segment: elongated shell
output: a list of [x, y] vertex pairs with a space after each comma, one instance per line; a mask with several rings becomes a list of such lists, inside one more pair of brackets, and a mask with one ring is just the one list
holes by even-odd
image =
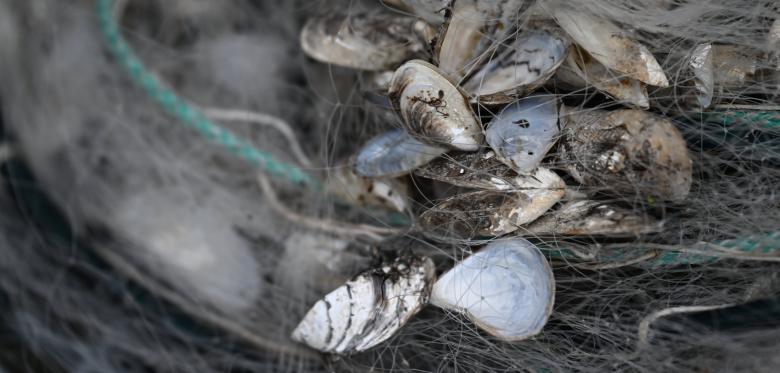
[[477, 151], [484, 140], [481, 125], [460, 90], [442, 76], [436, 67], [424, 61], [414, 60], [406, 63], [396, 70], [390, 85], [389, 96], [396, 111], [400, 114], [409, 133], [420, 141], [435, 145], [466, 151]]
[[380, 177], [376, 178], [369, 178], [358, 175], [350, 168], [345, 167], [336, 169], [331, 173], [326, 185], [328, 192], [345, 200], [357, 205], [379, 206], [401, 212], [405, 211], [408, 207], [408, 186], [402, 182], [396, 179]]
[[488, 56], [483, 53], [490, 45], [492, 40], [497, 39], [490, 37], [496, 26], [489, 23], [489, 14], [477, 11], [477, 4], [469, 2], [456, 2], [451, 16], [445, 25], [442, 35], [439, 37], [435, 52], [440, 71], [454, 81], [458, 81], [483, 59]]
[[650, 105], [647, 89], [644, 83], [608, 69], [603, 65], [594, 59], [585, 51], [579, 48], [572, 47], [565, 64], [559, 71], [563, 71], [568, 70], [576, 76], [581, 81], [573, 84], [582, 89], [592, 86], [618, 101], [632, 105], [642, 109], [648, 109]]
[[537, 334], [543, 329], [552, 311], [555, 296], [555, 281], [549, 264], [537, 247], [521, 237], [495, 240], [483, 248], [456, 265], [446, 273], [434, 284], [430, 300], [432, 304], [445, 309], [462, 313], [484, 330], [497, 338], [508, 341], [516, 341], [528, 338]]
[[638, 214], [630, 210], [596, 201], [582, 200], [568, 202], [556, 210], [546, 214], [527, 226], [519, 230], [517, 234], [534, 236], [547, 235], [583, 235], [629, 236], [657, 232], [662, 228], [662, 224], [651, 217]]
[[435, 267], [430, 258], [422, 257], [400, 258], [390, 265], [361, 274], [327, 295], [313, 306], [292, 333], [292, 338], [322, 352], [345, 354], [367, 350], [388, 339], [426, 304], [435, 275]]
[[517, 230], [519, 226], [535, 220], [561, 199], [565, 193], [565, 185], [561, 178], [552, 171], [539, 167], [534, 174], [516, 181], [524, 180], [524, 184], [519, 186], [517, 190], [511, 192], [479, 191], [460, 194], [446, 199], [421, 214], [418, 222], [426, 232], [437, 236], [467, 238], [483, 236], [500, 236]]
[[416, 175], [463, 187], [487, 190], [501, 191], [520, 190], [527, 184], [528, 176], [522, 176], [497, 159], [494, 152], [490, 151], [484, 153], [451, 152], [415, 170]]
[[555, 10], [555, 17], [558, 23], [572, 38], [576, 43], [607, 68], [624, 74], [628, 77], [638, 80], [650, 85], [665, 87], [669, 85], [668, 81], [661, 67], [647, 48], [629, 37], [618, 26], [606, 19], [596, 17], [584, 11], [560, 8]]
[[490, 123], [486, 131], [486, 141], [495, 152], [498, 159], [520, 173], [529, 173], [536, 168], [552, 146], [557, 141], [560, 130], [557, 97], [537, 95], [525, 98], [504, 108]]
[[471, 95], [476, 96], [479, 102], [486, 105], [493, 105], [509, 103], [534, 91], [545, 83], [565, 60], [570, 42], [564, 35], [540, 23], [531, 25], [514, 39], [509, 47], [479, 69], [464, 85], [464, 89]]
[[368, 177], [392, 177], [406, 174], [446, 152], [446, 149], [431, 146], [418, 141], [402, 130], [393, 130], [373, 138], [361, 148], [356, 157], [355, 168], [356, 174]]
[[694, 86], [697, 102], [700, 109], [707, 109], [712, 103], [714, 94], [715, 74], [713, 63], [713, 47], [711, 43], [704, 43], [696, 46], [692, 52], [688, 62], [688, 66], [692, 73], [694, 80]]
[[692, 164], [684, 139], [671, 121], [651, 113], [632, 109], [624, 109], [609, 112], [601, 110], [567, 110], [567, 114], [562, 118], [566, 123], [561, 149], [561, 159], [570, 174], [579, 182], [593, 188], [593, 192], [600, 190], [611, 190], [619, 193], [638, 194], [643, 198], [653, 196], [664, 200], [681, 201], [688, 195], [692, 180]]
[[425, 47], [424, 42], [415, 31], [416, 19], [377, 12], [358, 11], [347, 14], [335, 14], [309, 19], [301, 32], [300, 41], [302, 48], [307, 55], [321, 62], [357, 69], [370, 70], [381, 70], [395, 67]]

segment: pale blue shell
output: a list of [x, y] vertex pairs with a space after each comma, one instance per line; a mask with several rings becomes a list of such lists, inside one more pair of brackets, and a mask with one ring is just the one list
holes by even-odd
[[422, 143], [403, 130], [392, 130], [373, 138], [361, 148], [356, 157], [355, 171], [359, 175], [369, 177], [393, 177], [406, 174], [427, 163], [446, 152], [448, 150]]

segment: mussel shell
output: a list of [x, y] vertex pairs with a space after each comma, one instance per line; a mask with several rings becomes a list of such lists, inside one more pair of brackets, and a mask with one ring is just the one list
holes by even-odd
[[375, 137], [365, 144], [356, 155], [355, 164], [355, 171], [357, 175], [369, 177], [392, 177], [404, 175], [429, 162], [447, 151], [446, 149], [428, 145], [420, 142], [402, 130], [392, 130]]
[[467, 2], [456, 2], [451, 16], [445, 24], [439, 37], [434, 53], [437, 57], [438, 66], [441, 72], [454, 81], [459, 81], [474, 66], [478, 65], [481, 60], [487, 57], [485, 51], [496, 38], [491, 36], [496, 32], [496, 25], [489, 23], [489, 15], [478, 11], [476, 3]]
[[688, 61], [688, 66], [692, 73], [694, 82], [694, 90], [696, 94], [697, 104], [700, 109], [705, 109], [711, 106], [714, 95], [715, 75], [715, 71], [713, 63], [713, 45], [710, 43], [704, 43], [698, 45], [694, 48]]
[[415, 18], [382, 13], [374, 11], [355, 11], [348, 14], [332, 14], [309, 19], [301, 32], [300, 41], [303, 51], [309, 56], [321, 62], [362, 70], [381, 70], [394, 68], [425, 48], [424, 42], [415, 31]]
[[431, 287], [435, 277], [435, 266], [430, 258], [422, 257], [402, 257], [389, 265], [362, 273], [327, 295], [313, 306], [292, 333], [292, 338], [322, 352], [345, 354], [367, 350], [388, 339], [427, 303]]
[[591, 192], [605, 190], [632, 195], [638, 194], [643, 198], [651, 196], [664, 200], [681, 201], [688, 195], [692, 181], [692, 164], [684, 139], [671, 121], [654, 114], [634, 109], [625, 109], [613, 111], [567, 109], [562, 119], [565, 123], [559, 157], [571, 175], [579, 182], [592, 188]]
[[464, 193], [447, 198], [420, 215], [419, 223], [425, 232], [433, 236], [467, 238], [494, 236], [499, 236], [515, 231], [522, 225], [533, 221], [543, 214], [565, 195], [565, 184], [556, 173], [539, 167], [533, 175], [519, 180], [524, 180], [525, 184], [510, 192], [500, 192], [487, 190]]
[[498, 159], [520, 173], [528, 173], [534, 170], [557, 140], [560, 131], [558, 107], [558, 100], [556, 96], [548, 95], [535, 95], [520, 100], [504, 108], [490, 123], [486, 131], [486, 141], [495, 152]]
[[513, 170], [497, 159], [494, 152], [490, 151], [483, 153], [457, 152], [450, 152], [415, 170], [415, 175], [440, 181], [462, 187], [487, 190], [506, 191], [521, 189], [527, 182], [527, 176], [520, 176]]
[[433, 286], [430, 300], [432, 304], [445, 309], [462, 313], [491, 335], [506, 341], [518, 341], [538, 334], [543, 328], [551, 314], [555, 296], [555, 281], [549, 264], [538, 248], [523, 238], [512, 238], [495, 240], [483, 248], [456, 265], [442, 276]]
[[390, 85], [389, 96], [395, 110], [402, 118], [408, 132], [420, 141], [433, 145], [444, 146], [465, 151], [477, 151], [484, 140], [481, 126], [470, 106], [459, 89], [443, 76], [436, 67], [424, 61], [412, 60], [397, 68]]
[[509, 103], [532, 92], [544, 84], [555, 72], [565, 59], [567, 55], [570, 42], [565, 36], [555, 30], [540, 23], [530, 25], [514, 39], [509, 47], [480, 68], [464, 85], [464, 90], [477, 99], [481, 103], [485, 105], [495, 105]]
[[597, 201], [585, 200], [568, 202], [554, 211], [549, 212], [535, 221], [517, 231], [518, 235], [547, 236], [560, 235], [583, 236], [600, 235], [613, 237], [618, 236], [633, 236], [661, 231], [662, 224], [649, 216], [639, 214], [627, 209]]
[[400, 212], [406, 211], [408, 207], [409, 193], [408, 185], [399, 180], [385, 177], [377, 177], [371, 178], [358, 175], [350, 167], [343, 167], [334, 170], [329, 176], [326, 186], [326, 190], [330, 193], [343, 199], [354, 205], [377, 206], [382, 207]]
[[555, 18], [558, 23], [580, 47], [587, 51], [594, 58], [609, 69], [622, 73], [627, 77], [641, 81], [647, 84], [666, 88], [669, 84], [665, 74], [655, 58], [646, 47], [632, 39], [616, 25], [609, 20], [594, 16], [584, 11], [560, 7], [555, 10]]

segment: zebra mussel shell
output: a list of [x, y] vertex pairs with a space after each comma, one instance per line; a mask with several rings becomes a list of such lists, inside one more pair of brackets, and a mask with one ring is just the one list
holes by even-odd
[[435, 275], [435, 267], [431, 258], [415, 256], [405, 256], [381, 268], [364, 272], [327, 295], [313, 306], [292, 333], [292, 339], [322, 352], [342, 354], [364, 351], [387, 340], [426, 304]]
[[417, 19], [373, 11], [357, 11], [346, 14], [333, 14], [309, 19], [301, 32], [300, 41], [303, 51], [309, 56], [321, 62], [357, 69], [374, 71], [393, 68], [425, 48], [425, 41], [415, 30]]
[[332, 194], [357, 205], [379, 206], [400, 212], [406, 211], [408, 207], [408, 186], [397, 179], [378, 177], [371, 178], [358, 175], [350, 168], [344, 167], [334, 170], [330, 175], [325, 186], [326, 190]]
[[435, 66], [421, 60], [411, 60], [397, 69], [390, 84], [389, 96], [396, 112], [400, 114], [408, 132], [418, 140], [432, 145], [443, 146], [465, 151], [477, 151], [484, 140], [481, 125], [460, 90], [444, 77]]
[[664, 200], [681, 201], [688, 195], [692, 181], [692, 164], [684, 139], [671, 121], [651, 113], [634, 109], [625, 109], [613, 111], [595, 110], [583, 111], [568, 109], [562, 118], [566, 123], [560, 151], [560, 159], [570, 174], [579, 182], [592, 188], [591, 192], [606, 190], [631, 195], [638, 194], [644, 197], [654, 196]]
[[655, 58], [647, 48], [629, 37], [616, 25], [608, 20], [599, 18], [580, 10], [559, 8], [553, 14], [558, 23], [580, 47], [589, 53], [592, 57], [605, 66], [610, 69], [623, 74], [629, 78], [635, 79], [650, 85], [662, 87], [667, 87], [669, 83], [665, 74]]
[[509, 103], [532, 92], [544, 84], [555, 72], [565, 59], [570, 43], [567, 37], [542, 23], [534, 23], [515, 37], [510, 46], [479, 69], [464, 85], [464, 89], [472, 96], [476, 96], [476, 100], [485, 105], [495, 105]]
[[415, 170], [415, 175], [440, 181], [462, 187], [486, 190], [503, 191], [519, 190], [526, 184], [528, 176], [522, 176], [497, 159], [494, 152], [490, 151], [483, 153], [451, 152]]
[[498, 159], [520, 173], [528, 173], [534, 170], [557, 140], [560, 130], [557, 96], [549, 95], [534, 95], [520, 100], [504, 108], [490, 123], [486, 131], [486, 141], [495, 152]]
[[393, 130], [377, 136], [367, 142], [357, 153], [355, 161], [355, 170], [356, 174], [367, 177], [392, 177], [404, 175], [436, 158], [448, 150], [425, 144], [417, 140], [402, 130]]
[[565, 182], [554, 172], [540, 167], [533, 174], [522, 178], [517, 178], [515, 182], [524, 181], [516, 190], [499, 192], [486, 190], [464, 193], [447, 198], [420, 215], [419, 224], [428, 233], [435, 236], [466, 238], [500, 236], [515, 231], [522, 225], [533, 221], [543, 214], [565, 195]]
[[628, 209], [596, 201], [581, 200], [568, 202], [559, 208], [546, 214], [527, 226], [519, 230], [517, 234], [538, 236], [567, 235], [576, 236], [607, 235], [611, 237], [622, 236], [633, 236], [650, 233], [657, 232], [662, 228], [662, 223], [650, 217], [638, 214]]
[[510, 238], [493, 241], [443, 274], [433, 286], [430, 302], [438, 307], [463, 314], [485, 331], [498, 338], [507, 341], [518, 341], [534, 336], [542, 330], [548, 319], [554, 303], [555, 283], [552, 271], [547, 261], [538, 248], [523, 238]]

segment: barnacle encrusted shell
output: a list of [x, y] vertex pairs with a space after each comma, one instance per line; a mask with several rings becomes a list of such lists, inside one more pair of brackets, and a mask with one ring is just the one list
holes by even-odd
[[465, 151], [477, 151], [484, 140], [481, 126], [470, 106], [458, 88], [445, 78], [435, 66], [420, 60], [411, 60], [397, 69], [390, 84], [389, 96], [396, 112], [400, 114], [408, 132], [420, 141], [439, 146], [444, 146]]
[[670, 120], [641, 110], [627, 109], [613, 111], [570, 109], [562, 117], [565, 123], [560, 151], [561, 161], [572, 176], [579, 182], [590, 187], [591, 192], [605, 190], [632, 195], [638, 194], [643, 198], [651, 196], [666, 200], [681, 201], [688, 195], [692, 181], [692, 164], [684, 139]]
[[519, 184], [516, 190], [503, 192], [485, 190], [459, 194], [448, 198], [422, 213], [419, 219], [419, 223], [426, 233], [436, 236], [467, 238], [482, 236], [500, 236], [517, 230], [519, 226], [535, 220], [549, 209], [565, 195], [565, 184], [561, 178], [552, 171], [539, 167], [532, 175], [516, 179], [515, 182]]
[[359, 175], [369, 177], [392, 177], [406, 174], [436, 158], [447, 151], [446, 149], [432, 146], [420, 142], [402, 130], [392, 130], [375, 137], [367, 142], [357, 153], [355, 161], [355, 172]]
[[547, 261], [536, 246], [522, 238], [512, 238], [495, 240], [453, 267], [434, 284], [430, 300], [432, 304], [445, 309], [462, 313], [491, 335], [506, 341], [516, 341], [528, 338], [537, 334], [542, 330], [548, 319], [554, 303], [555, 283], [552, 271]]
[[362, 273], [327, 295], [313, 306], [292, 333], [292, 338], [322, 352], [345, 354], [367, 350], [388, 339], [427, 303], [432, 283], [435, 278], [435, 267], [431, 259], [426, 257], [404, 256], [392, 263], [379, 268]]
[[650, 104], [646, 85], [638, 80], [628, 77], [623, 74], [612, 71], [596, 60], [589, 53], [573, 45], [565, 63], [559, 70], [558, 78], [579, 89], [586, 89], [592, 86], [618, 101], [632, 105], [642, 109], [648, 109]]
[[520, 100], [504, 108], [490, 123], [486, 131], [486, 141], [495, 152], [498, 159], [520, 173], [530, 173], [536, 168], [552, 146], [557, 141], [560, 130], [558, 107], [558, 98], [553, 95], [535, 95]]
[[333, 170], [330, 174], [326, 184], [326, 189], [332, 194], [357, 205], [379, 206], [401, 212], [405, 211], [408, 207], [408, 186], [401, 181], [396, 179], [383, 177], [377, 177], [371, 178], [358, 175], [349, 167], [341, 167]]
[[617, 206], [597, 201], [587, 200], [569, 201], [557, 209], [546, 214], [535, 221], [518, 230], [517, 234], [534, 236], [556, 235], [590, 236], [588, 235], [629, 236], [657, 232], [662, 228], [662, 224], [654, 218]]
[[503, 191], [520, 190], [527, 182], [529, 176], [521, 175], [497, 159], [493, 150], [482, 153], [468, 152], [451, 152], [440, 157], [414, 171], [415, 175], [440, 181], [454, 185], [463, 187], [487, 190]]
[[553, 28], [543, 23], [533, 23], [516, 36], [507, 48], [481, 67], [464, 85], [464, 90], [477, 99], [481, 104], [492, 105], [509, 103], [532, 92], [544, 84], [554, 73], [563, 62], [567, 54], [570, 43], [569, 39]]
[[607, 68], [624, 74], [628, 77], [641, 81], [650, 85], [665, 87], [669, 85], [666, 75], [651, 52], [644, 46], [631, 38], [622, 30], [609, 20], [597, 17], [584, 11], [560, 7], [554, 11], [555, 18], [558, 23], [572, 38], [577, 44]]
[[336, 13], [309, 19], [301, 32], [300, 41], [303, 51], [311, 57], [321, 62], [362, 70], [381, 70], [395, 67], [425, 47], [425, 41], [414, 31], [417, 19], [374, 11], [353, 11], [348, 14]]

